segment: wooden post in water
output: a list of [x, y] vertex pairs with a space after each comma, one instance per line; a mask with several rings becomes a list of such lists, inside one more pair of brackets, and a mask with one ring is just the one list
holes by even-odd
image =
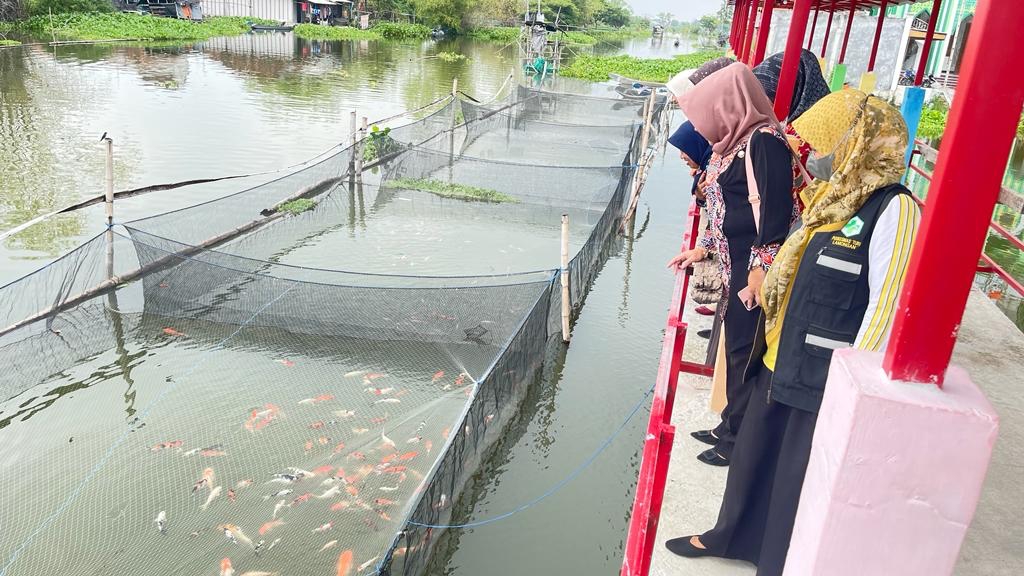
[[452, 97], [452, 106], [449, 133], [449, 152], [448, 175], [448, 181], [450, 184], [453, 180], [455, 129], [457, 122], [457, 108], [459, 103], [457, 95], [458, 91], [458, 77], [453, 78], [451, 97]]
[[570, 339], [570, 279], [568, 265], [569, 267], [569, 218], [567, 214], [562, 214], [561, 219], [561, 308], [562, 336], [564, 342], [568, 343]]
[[351, 150], [351, 157], [349, 165], [350, 185], [354, 184], [355, 173], [357, 133], [357, 110], [353, 109], [350, 115], [350, 127], [349, 142]]
[[650, 136], [653, 110], [656, 100], [656, 92], [652, 90], [651, 95], [647, 101], [644, 110], [644, 123], [642, 131], [640, 152], [633, 183], [630, 201], [624, 218], [620, 230], [624, 231], [627, 227], [629, 221], [633, 218], [646, 175], [646, 169], [649, 161], [648, 148]]
[[356, 179], [358, 183], [362, 183], [362, 176], [364, 160], [364, 153], [366, 145], [368, 119], [364, 116], [362, 117], [361, 126], [358, 131], [359, 142], [356, 151]]
[[113, 230], [112, 232], [113, 212], [114, 188], [113, 163], [113, 141], [105, 132], [101, 139], [104, 141], [106, 148], [105, 171], [105, 211], [107, 227], [105, 232], [106, 248], [106, 263], [107, 279], [114, 278]]

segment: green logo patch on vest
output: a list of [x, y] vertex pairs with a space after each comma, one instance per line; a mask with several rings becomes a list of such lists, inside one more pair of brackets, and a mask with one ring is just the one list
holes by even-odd
[[858, 235], [862, 230], [865, 222], [857, 216], [854, 216], [841, 230], [844, 236], [849, 237]]

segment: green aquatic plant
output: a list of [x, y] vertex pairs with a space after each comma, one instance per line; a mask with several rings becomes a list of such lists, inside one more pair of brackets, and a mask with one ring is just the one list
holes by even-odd
[[379, 40], [383, 37], [374, 29], [364, 30], [352, 27], [346, 27], [324, 26], [313, 24], [299, 24], [294, 29], [295, 35], [302, 38], [316, 40]]
[[520, 29], [517, 27], [488, 27], [471, 30], [468, 34], [471, 38], [483, 41], [507, 44], [515, 42], [520, 38]]
[[366, 162], [371, 162], [383, 157], [388, 156], [398, 151], [401, 145], [389, 136], [391, 128], [387, 127], [382, 130], [379, 126], [374, 125], [363, 144], [363, 160]]
[[680, 55], [670, 59], [657, 59], [639, 58], [625, 55], [613, 56], [578, 55], [571, 63], [560, 70], [562, 76], [578, 78], [594, 81], [604, 81], [613, 73], [637, 80], [655, 82], [664, 82], [680, 71], [698, 67], [706, 62], [722, 55], [721, 51], [703, 51], [695, 53]]
[[283, 203], [277, 208], [277, 212], [286, 213], [293, 215], [297, 215], [312, 209], [317, 205], [315, 201], [305, 198], [300, 198]]
[[175, 40], [179, 41], [202, 40], [217, 36], [227, 36], [243, 34], [249, 30], [249, 22], [269, 24], [274, 23], [266, 20], [237, 17], [211, 17], [201, 22], [197, 22], [132, 13], [92, 14], [68, 13], [33, 17], [17, 25], [18, 30], [38, 36], [80, 40], [108, 40], [115, 39], [138, 40]]
[[394, 40], [416, 40], [429, 38], [431, 34], [431, 29], [424, 25], [420, 24], [382, 22], [373, 26], [372, 30], [385, 39]]
[[452, 63], [454, 62], [466, 60], [466, 56], [465, 55], [452, 52], [439, 52], [434, 56], [446, 62]]
[[21, 45], [21, 42], [14, 40], [0, 39], [0, 47], [7, 46], [17, 46]]
[[513, 197], [495, 190], [453, 183], [449, 183], [432, 179], [423, 179], [402, 178], [386, 181], [383, 185], [389, 188], [415, 190], [431, 193], [441, 197], [462, 200], [495, 203], [514, 203], [518, 201]]

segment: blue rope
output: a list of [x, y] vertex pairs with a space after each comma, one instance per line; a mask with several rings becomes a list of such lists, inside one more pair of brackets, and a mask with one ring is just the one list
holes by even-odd
[[[73, 504], [81, 492], [112, 456], [114, 452], [129, 436], [131, 430], [127, 429], [108, 449], [104, 455], [85, 476], [65, 501], [38, 526], [15, 550], [7, 562], [0, 570], [0, 576], [5, 576], [10, 568], [16, 561], [19, 555], [69, 507]], [[260, 314], [283, 297], [299, 284], [294, 282], [290, 287], [258, 309], [233, 332], [204, 353], [200, 359], [181, 375], [181, 379], [175, 379], [138, 414], [138, 420], [144, 419], [160, 401], [178, 385], [181, 380], [189, 376], [210, 357], [211, 353], [222, 348], [226, 343], [239, 333]]]
[[438, 529], [461, 528], [469, 528], [487, 525], [510, 517], [532, 507], [557, 493], [581, 474], [604, 452], [621, 433], [630, 421], [646, 404], [647, 399], [654, 391], [653, 385], [643, 396], [613, 433], [578, 467], [563, 479], [539, 496], [521, 505], [510, 511], [491, 518], [462, 524], [441, 525], [420, 523], [411, 520], [407, 523], [414, 526]]

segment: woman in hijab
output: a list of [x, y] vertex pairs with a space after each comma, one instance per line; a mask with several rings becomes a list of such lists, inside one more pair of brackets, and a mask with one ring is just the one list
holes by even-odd
[[900, 181], [908, 133], [899, 112], [884, 101], [856, 90], [844, 90], [825, 97], [794, 124], [814, 149], [809, 167], [816, 181], [804, 194], [807, 207], [802, 216], [803, 226], [785, 241], [763, 285], [762, 298], [766, 321], [766, 342], [763, 357], [750, 368], [757, 373], [754, 393], [758, 400], [751, 403], [738, 440], [717, 525], [705, 534], [668, 540], [666, 547], [685, 557], [716, 556], [755, 562], [758, 576], [778, 576], [783, 572], [816, 422], [833, 350], [845, 347], [879, 351], [885, 347], [919, 220], [918, 207]]
[[[723, 319], [726, 359], [726, 387], [727, 405], [722, 414], [722, 421], [715, 429], [693, 432], [695, 438], [713, 447], [698, 455], [699, 461], [716, 466], [728, 465], [753, 384], [744, 381], [743, 372], [749, 360], [759, 316], [752, 290], [758, 286], [789, 229], [793, 212], [792, 185], [793, 158], [781, 129], [774, 118], [771, 103], [749, 68], [745, 64], [734, 63], [702, 80], [700, 84], [676, 100], [699, 133], [711, 143], [713, 152], [705, 177], [709, 226], [698, 247], [682, 253], [669, 262], [669, 266], [687, 267], [713, 254], [718, 261], [725, 297], [719, 311]], [[760, 201], [752, 205], [746, 167], [748, 153]]]
[[693, 182], [691, 192], [698, 197], [699, 204], [703, 207], [703, 192], [698, 189], [698, 183], [705, 172], [712, 155], [712, 148], [705, 138], [698, 133], [690, 121], [686, 121], [669, 137], [668, 142], [680, 151], [680, 158], [688, 165], [692, 172]]

